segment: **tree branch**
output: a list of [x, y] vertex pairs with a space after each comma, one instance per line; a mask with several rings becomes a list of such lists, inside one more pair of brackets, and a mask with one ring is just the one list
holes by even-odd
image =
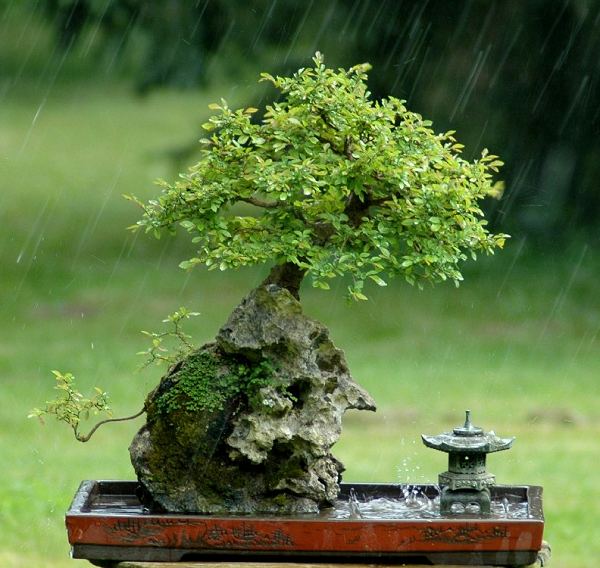
[[106, 419], [99, 422], [93, 427], [87, 435], [80, 434], [74, 427], [75, 432], [75, 436], [78, 441], [83, 442], [87, 442], [93, 435], [99, 427], [107, 423], [114, 422], [127, 421], [132, 420], [142, 415], [146, 410], [145, 405], [139, 412], [131, 416], [127, 417]]
[[344, 146], [344, 154], [348, 160], [352, 161], [356, 160], [352, 153], [352, 138], [349, 134], [345, 137]]
[[339, 130], [331, 121], [326, 113], [323, 109], [317, 108], [317, 111], [322, 120], [331, 128], [334, 130], [339, 132]]
[[360, 199], [355, 193], [351, 193], [347, 200], [344, 212], [348, 217], [351, 225], [354, 227], [358, 227], [364, 218], [369, 216], [369, 209], [373, 206], [380, 206], [391, 199], [390, 197], [372, 198], [371, 188], [369, 186], [365, 186], [368, 190], [362, 201]]
[[276, 208], [280, 206], [279, 202], [274, 201], [270, 201], [264, 200], [254, 196], [248, 197], [239, 197], [238, 200], [244, 202], [248, 203], [255, 206], [263, 208]]

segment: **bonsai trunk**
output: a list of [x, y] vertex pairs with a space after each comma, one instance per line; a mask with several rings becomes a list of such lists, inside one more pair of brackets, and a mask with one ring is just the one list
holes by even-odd
[[260, 286], [265, 286], [269, 284], [275, 284], [282, 288], [287, 289], [294, 298], [299, 300], [299, 290], [306, 271], [306, 270], [291, 262], [283, 262], [285, 263], [275, 265], [271, 270], [269, 274]]

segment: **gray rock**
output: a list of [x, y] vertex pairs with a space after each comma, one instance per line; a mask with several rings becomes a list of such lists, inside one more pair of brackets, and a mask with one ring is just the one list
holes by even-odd
[[[285, 289], [268, 283], [252, 291], [233, 312], [213, 343], [205, 345], [166, 375], [147, 401], [147, 423], [134, 438], [130, 448], [132, 462], [140, 481], [158, 504], [169, 511], [219, 513], [228, 512], [271, 512], [282, 513], [315, 512], [331, 503], [337, 496], [343, 466], [329, 452], [341, 433], [342, 414], [348, 409], [376, 409], [373, 400], [350, 376], [343, 353], [332, 344], [325, 326], [304, 316], [298, 301]], [[251, 368], [267, 360], [273, 371], [269, 381], [256, 387], [247, 386], [245, 392], [224, 390], [224, 400], [219, 408], [196, 410], [191, 403], [172, 397], [173, 391], [182, 380], [190, 381], [190, 371], [210, 373], [209, 385], [223, 385], [241, 364]], [[164, 408], [166, 399], [178, 401], [166, 413]], [[210, 365], [199, 365], [197, 361], [210, 361]]]

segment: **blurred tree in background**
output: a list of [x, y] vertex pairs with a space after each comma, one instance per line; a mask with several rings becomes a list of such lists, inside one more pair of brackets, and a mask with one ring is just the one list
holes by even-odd
[[504, 159], [507, 190], [503, 201], [487, 205], [495, 225], [502, 229], [544, 239], [596, 231], [600, 218], [600, 56], [600, 0], [574, 0], [554, 3], [543, 0], [515, 0], [465, 1], [335, 0], [299, 2], [295, 0], [168, 0], [149, 2], [138, 0], [42, 0], [33, 7], [42, 9], [55, 29], [57, 45], [65, 52], [84, 41], [105, 66], [133, 70], [137, 88], [143, 93], [159, 85], [198, 86], [224, 74], [232, 81], [245, 81], [263, 69], [284, 74], [306, 63], [317, 49], [324, 52], [329, 66], [347, 66], [368, 60], [376, 70], [369, 79], [374, 95], [390, 94], [408, 100], [409, 107], [433, 119], [437, 130], [456, 129], [472, 156], [486, 146]]

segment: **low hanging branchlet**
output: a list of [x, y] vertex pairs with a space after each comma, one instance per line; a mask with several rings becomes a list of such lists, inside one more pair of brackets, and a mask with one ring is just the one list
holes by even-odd
[[[112, 418], [112, 411], [110, 407], [108, 393], [96, 386], [93, 395], [89, 398], [84, 396], [77, 388], [74, 376], [70, 373], [63, 373], [54, 369], [56, 382], [55, 389], [61, 393], [55, 400], [46, 401], [46, 405], [43, 409], [33, 408], [28, 417], [37, 417], [43, 422], [43, 416], [54, 415], [58, 421], [67, 423], [72, 429], [75, 437], [79, 442], [88, 442], [100, 426], [108, 423], [132, 420], [142, 415], [145, 411], [145, 406], [132, 416]], [[82, 421], [89, 419], [92, 415], [98, 415], [104, 413], [109, 417], [95, 424], [87, 434], [83, 434], [80, 429]]]
[[[60, 393], [55, 399], [46, 401], [44, 408], [33, 408], [29, 414], [29, 418], [38, 418], [43, 424], [45, 416], [54, 416], [59, 422], [63, 422], [70, 426], [76, 439], [81, 442], [87, 442], [101, 426], [110, 423], [134, 420], [146, 412], [146, 404], [137, 412], [130, 416], [113, 418], [108, 393], [99, 387], [95, 386], [93, 396], [86, 397], [78, 390], [74, 376], [71, 372], [63, 373], [54, 369], [56, 383], [54, 388]], [[154, 332], [142, 331], [145, 336], [151, 339], [151, 347], [137, 354], [148, 356], [141, 368], [147, 367], [152, 364], [163, 364], [172, 365], [188, 355], [194, 350], [190, 335], [186, 334], [182, 328], [182, 321], [198, 315], [198, 312], [190, 312], [185, 307], [181, 307], [162, 321], [171, 325], [170, 329], [162, 332]], [[93, 425], [87, 434], [81, 432], [82, 423], [90, 418], [104, 413], [107, 417]], [[176, 346], [171, 348], [167, 347], [168, 340], [175, 340]]]

